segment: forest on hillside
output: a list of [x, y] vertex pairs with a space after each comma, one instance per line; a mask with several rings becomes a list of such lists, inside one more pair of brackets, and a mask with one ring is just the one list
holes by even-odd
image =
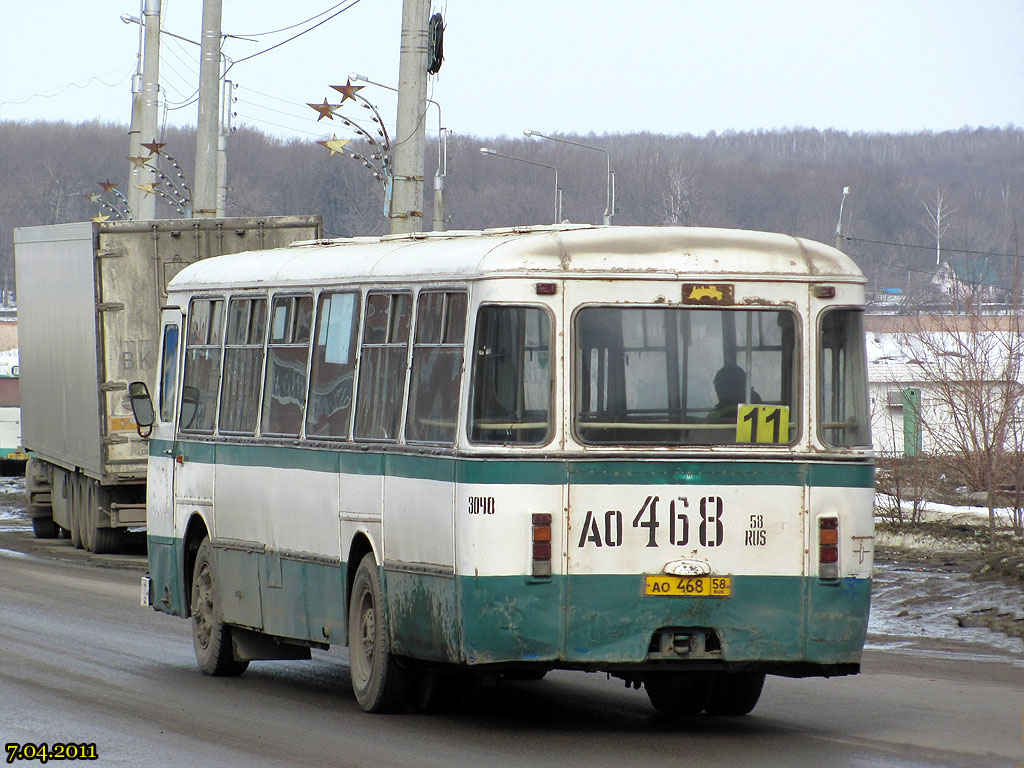
[[[976, 278], [1005, 288], [1015, 284], [1024, 222], [1024, 128], [1009, 127], [906, 134], [850, 133], [804, 129], [764, 132], [728, 132], [703, 136], [648, 134], [558, 136], [607, 150], [617, 183], [616, 224], [715, 226], [776, 231], [833, 244], [844, 186], [851, 189], [843, 208], [843, 247], [862, 266], [874, 291], [897, 289], [912, 294], [925, 289], [936, 270], [936, 243], [941, 242], [942, 260], [969, 266]], [[564, 200], [562, 218], [575, 222], [600, 224], [606, 203], [606, 160], [603, 154], [559, 142], [521, 137], [482, 138], [454, 135], [448, 139], [445, 196], [447, 229], [465, 229], [551, 223], [555, 216], [554, 175], [551, 169], [479, 153], [480, 146], [556, 169]], [[127, 127], [111, 123], [13, 122], [0, 122], [0, 278], [8, 290], [13, 286], [13, 227], [86, 220], [101, 212], [85, 193], [102, 192], [101, 181], [124, 183], [129, 173]], [[242, 127], [229, 138], [227, 215], [321, 214], [330, 237], [387, 233], [383, 187], [361, 164], [307, 140], [282, 141]], [[194, 166], [194, 132], [170, 128], [161, 140], [189, 174]], [[426, 226], [430, 228], [434, 175], [439, 159], [437, 142], [428, 141], [424, 210]], [[158, 217], [177, 217], [172, 207], [157, 201]]]

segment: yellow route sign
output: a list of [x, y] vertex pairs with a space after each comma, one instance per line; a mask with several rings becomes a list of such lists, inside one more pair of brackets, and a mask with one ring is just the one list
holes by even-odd
[[740, 404], [737, 411], [737, 426], [736, 439], [738, 443], [776, 444], [789, 442], [789, 407], [777, 405], [749, 404]]

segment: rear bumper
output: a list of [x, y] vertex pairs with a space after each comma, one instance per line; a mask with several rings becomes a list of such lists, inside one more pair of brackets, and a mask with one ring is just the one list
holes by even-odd
[[[778, 674], [821, 674], [831, 667], [835, 674], [848, 674], [859, 663], [866, 634], [870, 596], [870, 580], [852, 579], [824, 582], [815, 578], [733, 576], [733, 592], [729, 598], [644, 597], [642, 576], [588, 575], [554, 579], [545, 583], [528, 583], [517, 577], [458, 579], [463, 623], [463, 661], [476, 665], [515, 660], [550, 661], [557, 666], [579, 666], [609, 671], [642, 665], [699, 668], [731, 668], [778, 667]], [[695, 653], [665, 654], [657, 637], [674, 631], [712, 636], [716, 641], [694, 643]], [[563, 597], [568, 608], [564, 618], [559, 610]]]

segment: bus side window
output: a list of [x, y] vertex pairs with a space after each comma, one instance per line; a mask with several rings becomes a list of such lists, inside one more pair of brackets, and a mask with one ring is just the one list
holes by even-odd
[[840, 447], [871, 446], [871, 435], [867, 388], [867, 369], [862, 310], [838, 309], [828, 311], [822, 318], [821, 325], [819, 380], [819, 403], [821, 436], [826, 443]]
[[183, 403], [189, 403], [188, 411], [183, 407], [180, 428], [185, 431], [212, 433], [214, 429], [221, 372], [221, 341], [223, 322], [223, 298], [210, 299], [192, 299], [189, 317], [183, 380]]
[[162, 422], [169, 423], [173, 421], [174, 413], [174, 399], [176, 384], [178, 357], [178, 347], [180, 330], [178, 324], [165, 326], [162, 348], [161, 361], [161, 378], [159, 394], [160, 410], [160, 417]]
[[219, 420], [219, 431], [227, 433], [254, 434], [259, 411], [260, 395], [260, 377], [263, 366], [263, 346], [266, 323], [266, 300], [262, 298], [234, 298], [229, 302], [224, 355], [224, 368]]
[[417, 318], [406, 432], [406, 439], [411, 442], [423, 442], [453, 444], [456, 437], [459, 397], [463, 360], [463, 345], [467, 299], [464, 293], [438, 291], [425, 291], [420, 293], [417, 303]]
[[552, 403], [553, 383], [551, 359], [551, 325], [549, 315], [539, 307], [485, 306], [479, 310], [473, 354], [471, 421], [469, 427], [469, 437], [475, 443], [513, 445], [539, 445], [548, 441], [552, 430]]
[[375, 292], [367, 295], [359, 369], [359, 378], [354, 435], [358, 439], [397, 440], [401, 421], [401, 412], [404, 399], [411, 314], [411, 296], [406, 293]]
[[270, 323], [271, 327], [267, 351], [261, 431], [265, 435], [298, 437], [302, 425], [305, 406], [307, 361], [309, 356], [312, 319], [312, 296], [276, 296], [273, 301]]
[[324, 292], [319, 298], [316, 340], [314, 344], [310, 386], [306, 418], [306, 435], [311, 438], [320, 437], [348, 438], [356, 358], [356, 349], [359, 312], [359, 294], [352, 292], [331, 294]]

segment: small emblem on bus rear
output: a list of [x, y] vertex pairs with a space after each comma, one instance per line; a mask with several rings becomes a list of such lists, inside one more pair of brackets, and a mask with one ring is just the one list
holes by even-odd
[[711, 284], [702, 283], [682, 283], [682, 304], [734, 304], [734, 285], [718, 283]]
[[710, 565], [707, 561], [692, 559], [682, 559], [669, 562], [663, 567], [663, 572], [667, 574], [680, 576], [699, 575], [706, 575], [711, 573], [711, 569]]

